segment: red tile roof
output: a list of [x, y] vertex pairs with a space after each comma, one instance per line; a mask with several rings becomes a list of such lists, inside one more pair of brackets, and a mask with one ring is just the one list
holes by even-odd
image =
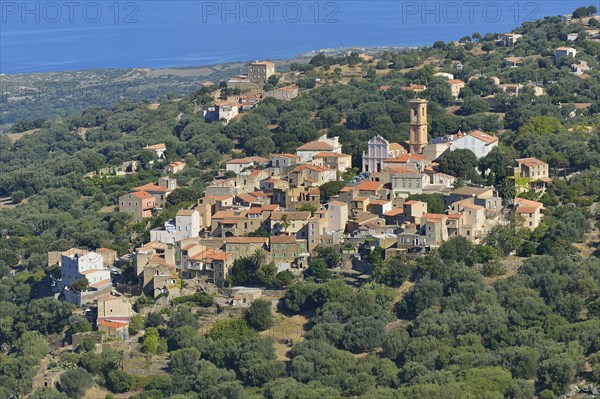
[[383, 215], [386, 216], [394, 217], [395, 216], [402, 215], [404, 212], [402, 208], [396, 208], [384, 213]]
[[366, 191], [374, 191], [378, 190], [382, 187], [382, 183], [381, 182], [369, 181], [362, 181], [358, 186], [359, 190]]
[[138, 191], [157, 192], [168, 192], [167, 188], [157, 185], [153, 183], [149, 183], [135, 188], [134, 187], [133, 191]]
[[110, 328], [120, 328], [127, 327], [129, 323], [110, 321], [104, 320], [100, 320], [99, 322], [98, 320], [98, 325], [106, 326]]
[[485, 143], [490, 144], [494, 143], [498, 141], [498, 138], [485, 133], [478, 130], [475, 130], [468, 133], [471, 136], [485, 142]]
[[280, 236], [271, 236], [269, 241], [273, 244], [296, 244], [296, 238], [293, 236], [282, 235]]
[[134, 196], [141, 199], [146, 199], [152, 197], [152, 195], [147, 192], [142, 190], [143, 191], [137, 191], [130, 193]]

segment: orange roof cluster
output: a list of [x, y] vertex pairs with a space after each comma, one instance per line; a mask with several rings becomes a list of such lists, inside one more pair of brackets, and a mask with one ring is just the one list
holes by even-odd
[[464, 84], [465, 82], [459, 79], [453, 79], [451, 80], [447, 80], [447, 83], [450, 84]]

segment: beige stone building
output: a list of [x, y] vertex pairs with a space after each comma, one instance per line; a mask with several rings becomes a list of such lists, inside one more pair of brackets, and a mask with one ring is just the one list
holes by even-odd
[[250, 64], [248, 72], [248, 80], [252, 83], [261, 85], [267, 83], [269, 77], [275, 74], [275, 64], [271, 62], [267, 61], [255, 61]]
[[514, 205], [515, 213], [523, 218], [523, 226], [531, 230], [535, 230], [540, 224], [544, 215], [544, 209], [543, 203], [535, 201], [525, 199], [516, 197], [514, 200]]

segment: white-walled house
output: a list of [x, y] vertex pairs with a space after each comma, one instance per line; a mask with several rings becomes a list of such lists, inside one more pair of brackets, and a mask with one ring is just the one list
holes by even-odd
[[269, 160], [265, 158], [254, 156], [256, 157], [249, 157], [234, 159], [226, 162], [226, 171], [231, 171], [239, 175], [243, 170], [251, 168], [256, 164], [265, 165]]
[[478, 130], [475, 130], [468, 133], [463, 133], [459, 131], [457, 134], [445, 136], [437, 138], [432, 141], [433, 144], [444, 143], [450, 143], [450, 152], [459, 149], [469, 149], [475, 154], [478, 159], [486, 156], [493, 148], [498, 146], [498, 138]]
[[[61, 254], [61, 279], [59, 287], [65, 290], [65, 300], [79, 305], [96, 299], [98, 294], [109, 292], [112, 286], [110, 270], [104, 266], [104, 258], [96, 252], [73, 248]], [[83, 278], [87, 279], [89, 284], [88, 290], [80, 293], [74, 291], [70, 289], [71, 285], [76, 281]]]
[[172, 244], [181, 241], [185, 239], [198, 237], [201, 227], [201, 219], [199, 211], [193, 210], [181, 209], [176, 213], [176, 218], [165, 223], [163, 228], [154, 229], [150, 231], [150, 242], [160, 242], [168, 244]]
[[476, 130], [458, 138], [452, 142], [450, 150], [453, 151], [457, 149], [469, 149], [475, 154], [478, 159], [486, 156], [493, 148], [498, 146], [498, 138], [480, 131]]
[[327, 223], [329, 232], [344, 231], [348, 220], [348, 205], [346, 202], [336, 201], [331, 201], [326, 205], [327, 209]]
[[328, 138], [325, 134], [316, 140], [305, 144], [297, 148], [296, 152], [299, 157], [301, 162], [311, 162], [317, 154], [324, 152], [342, 153], [342, 146], [339, 142], [339, 137]]

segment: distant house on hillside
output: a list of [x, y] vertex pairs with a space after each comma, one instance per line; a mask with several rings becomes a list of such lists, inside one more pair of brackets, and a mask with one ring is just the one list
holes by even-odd
[[305, 144], [297, 148], [296, 152], [299, 157], [301, 162], [310, 162], [314, 159], [317, 154], [324, 152], [342, 153], [342, 146], [339, 142], [339, 137], [328, 138], [327, 135], [323, 135], [316, 140]]
[[465, 82], [461, 80], [457, 79], [451, 79], [453, 80], [448, 80], [447, 82], [450, 86], [452, 95], [454, 98], [458, 98], [461, 90], [465, 86]]
[[494, 147], [498, 146], [498, 138], [478, 130], [475, 130], [468, 133], [463, 133], [460, 131], [454, 135], [449, 135], [437, 138], [431, 141], [434, 143], [450, 143], [450, 151], [453, 151], [457, 149], [469, 149], [475, 154], [478, 159], [486, 156]]
[[573, 58], [576, 57], [577, 51], [576, 49], [569, 47], [560, 47], [555, 50], [554, 54], [555, 62], [556, 65], [560, 65], [561, 61], [561, 59], [565, 57], [569, 57]]
[[157, 159], [162, 160], [165, 158], [164, 153], [166, 152], [167, 148], [165, 144], [164, 143], [160, 143], [160, 144], [149, 145], [143, 148], [144, 150], [154, 152], [156, 155]]

